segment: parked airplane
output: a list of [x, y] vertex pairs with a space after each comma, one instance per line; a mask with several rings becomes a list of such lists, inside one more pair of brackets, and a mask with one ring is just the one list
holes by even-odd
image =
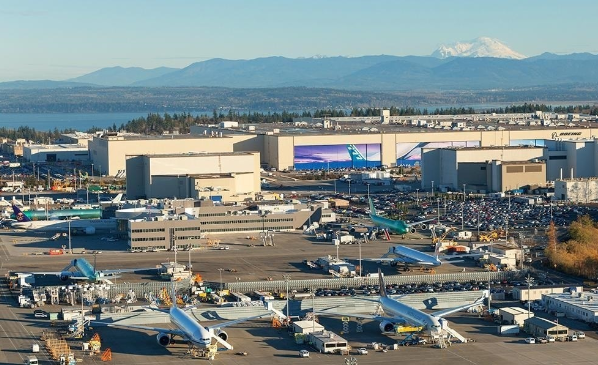
[[[101, 209], [60, 209], [56, 210], [50, 210], [46, 212], [45, 210], [31, 210], [22, 212], [25, 216], [32, 220], [63, 220], [68, 218], [72, 219], [76, 217], [80, 219], [94, 219], [101, 218]], [[16, 212], [11, 215], [10, 219], [17, 219], [18, 217]], [[14, 211], [14, 205], [13, 208]]]
[[404, 235], [408, 233], [415, 233], [418, 227], [423, 230], [428, 228], [427, 222], [432, 221], [435, 219], [430, 219], [417, 222], [409, 223], [402, 220], [395, 220], [384, 217], [377, 215], [376, 210], [373, 203], [371, 198], [369, 198], [370, 215], [370, 219], [377, 225], [384, 229], [386, 229], [393, 233]]
[[241, 318], [218, 324], [212, 327], [204, 327], [194, 318], [188, 313], [188, 309], [192, 309], [192, 307], [181, 309], [176, 306], [176, 288], [173, 284], [172, 297], [173, 304], [168, 311], [159, 309], [151, 308], [150, 309], [164, 312], [169, 314], [170, 322], [176, 326], [176, 329], [153, 327], [134, 325], [127, 325], [115, 323], [106, 324], [108, 326], [138, 329], [158, 332], [156, 339], [159, 344], [165, 347], [173, 343], [176, 336], [180, 337], [194, 347], [201, 349], [205, 349], [212, 345], [213, 339], [222, 345], [227, 349], [232, 350], [233, 346], [227, 342], [228, 334], [221, 329], [232, 325], [250, 320], [259, 318], [276, 313], [280, 316], [285, 317], [282, 313], [272, 309], [271, 303], [265, 302], [266, 305], [271, 304], [267, 308], [269, 312], [265, 314], [249, 317]]
[[380, 293], [379, 304], [384, 312], [384, 316], [376, 315], [362, 315], [334, 313], [325, 311], [317, 314], [328, 314], [355, 317], [380, 321], [379, 329], [383, 332], [392, 332], [396, 324], [408, 322], [410, 324], [418, 326], [423, 326], [430, 336], [435, 339], [445, 338], [449, 335], [463, 339], [457, 332], [448, 327], [448, 322], [444, 317], [450, 314], [476, 306], [482, 306], [488, 292], [484, 290], [481, 297], [472, 303], [439, 311], [429, 314], [387, 296], [386, 287], [382, 273], [379, 268], [378, 274], [379, 278]]
[[407, 265], [414, 265], [440, 266], [442, 262], [439, 258], [439, 252], [440, 244], [436, 244], [435, 256], [433, 256], [415, 249], [410, 248], [402, 245], [391, 246], [388, 252], [380, 258], [371, 260], [382, 262], [390, 262], [391, 266], [395, 266], [399, 263]]
[[110, 278], [118, 278], [117, 274], [132, 272], [142, 271], [156, 269], [154, 268], [117, 269], [95, 271], [95, 265], [93, 266], [84, 258], [78, 258], [70, 261], [70, 264], [60, 271], [56, 272], [31, 272], [31, 274], [38, 275], [57, 275], [62, 281], [73, 280], [82, 280], [94, 282], [103, 281], [111, 285]]
[[32, 220], [16, 206], [12, 206], [16, 220], [10, 224], [11, 228], [19, 229], [56, 232], [68, 232], [70, 225], [71, 233], [76, 234], [84, 234], [91, 235], [95, 234], [97, 230], [112, 230], [116, 229], [116, 220], [112, 219], [81, 219], [59, 220]]

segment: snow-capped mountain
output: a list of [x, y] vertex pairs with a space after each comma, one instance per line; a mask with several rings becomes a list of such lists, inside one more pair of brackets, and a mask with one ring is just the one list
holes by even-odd
[[449, 45], [441, 45], [436, 51], [432, 53], [433, 57], [441, 58], [456, 57], [491, 57], [498, 58], [521, 59], [527, 58], [525, 56], [512, 50], [507, 46], [498, 40], [487, 37], [480, 37], [468, 42], [459, 42]]

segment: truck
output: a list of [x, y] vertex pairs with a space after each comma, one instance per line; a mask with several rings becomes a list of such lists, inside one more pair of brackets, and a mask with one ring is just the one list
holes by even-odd
[[355, 237], [351, 235], [340, 235], [339, 238], [340, 244], [353, 244], [355, 240]]
[[28, 356], [26, 360], [25, 359], [25, 364], [28, 365], [38, 365], [39, 363], [39, 362], [36, 356]]

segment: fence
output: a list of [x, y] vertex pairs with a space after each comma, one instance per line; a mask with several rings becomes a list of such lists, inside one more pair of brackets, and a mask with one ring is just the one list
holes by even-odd
[[[481, 282], [509, 280], [521, 273], [515, 271], [505, 271], [501, 272], [477, 272], [423, 275], [389, 275], [384, 277], [385, 284], [399, 284], [397, 285], [443, 282], [449, 282], [454, 281], [462, 283], [472, 281], [483, 281]], [[300, 280], [288, 280], [288, 289], [301, 291], [306, 288], [314, 289], [321, 288], [338, 289], [344, 286], [349, 287], [357, 287], [363, 285], [376, 285], [380, 282], [377, 277], [365, 277], [361, 278], [342, 278], [322, 279]], [[287, 287], [287, 283], [281, 279], [277, 281], [241, 282], [233, 282], [226, 284], [226, 288], [234, 292], [247, 293], [255, 291], [265, 291], [270, 292], [285, 291]]]

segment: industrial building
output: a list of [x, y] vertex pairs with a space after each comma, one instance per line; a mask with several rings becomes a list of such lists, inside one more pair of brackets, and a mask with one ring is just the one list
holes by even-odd
[[533, 336], [540, 337], [552, 336], [557, 337], [564, 337], [568, 335], [568, 327], [558, 323], [556, 323], [540, 317], [532, 317], [525, 320], [524, 323], [524, 328], [527, 333]]
[[561, 285], [547, 286], [533, 286], [528, 290], [527, 285], [522, 285], [520, 286], [514, 286], [512, 291], [513, 299], [523, 301], [532, 301], [541, 300], [543, 295], [550, 294], [556, 294], [567, 293], [571, 291], [582, 291], [582, 286], [570, 286], [572, 285], [565, 286]]
[[555, 181], [554, 186], [555, 193], [554, 195], [555, 199], [575, 203], [590, 203], [598, 201], [598, 179], [594, 178], [576, 178], [574, 179], [560, 179]]
[[543, 294], [542, 299], [547, 309], [552, 312], [562, 313], [568, 318], [579, 319], [589, 323], [598, 323], [598, 293], [590, 292], [585, 292], [581, 291], [572, 291], [569, 293], [565, 293]]
[[90, 158], [88, 148], [85, 146], [77, 144], [40, 145], [38, 144], [28, 144], [23, 146], [23, 156], [27, 161], [34, 162], [46, 162], [69, 161], [88, 161]]
[[134, 198], [191, 198], [195, 199], [208, 198], [225, 202], [234, 201], [254, 200], [256, 194], [261, 191], [260, 176], [260, 154], [256, 152], [221, 152], [217, 153], [200, 153], [128, 155], [126, 160], [127, 182], [127, 197]]
[[114, 176], [120, 171], [126, 169], [126, 156], [169, 153], [174, 154], [182, 154], [192, 152], [223, 153], [237, 151], [260, 151], [261, 148], [253, 148], [252, 144], [243, 144], [242, 140], [250, 138], [245, 136], [233, 137], [224, 137], [197, 135], [174, 135], [151, 136], [109, 133], [94, 137], [89, 143], [89, 152], [95, 166], [103, 174]]
[[534, 317], [534, 313], [522, 308], [518, 307], [506, 307], [499, 309], [499, 314], [502, 322], [505, 322], [509, 324], [519, 325], [519, 327], [524, 327], [524, 321], [529, 318]]
[[[135, 219], [120, 218], [118, 227], [120, 234], [128, 237], [130, 249], [149, 250], [165, 250], [195, 248], [206, 244], [206, 236], [222, 233], [252, 233], [260, 232], [264, 234], [270, 232], [291, 231], [304, 228], [314, 222], [322, 223], [331, 217], [334, 213], [322, 205], [302, 206], [294, 206], [292, 210], [275, 211], [264, 206], [255, 206], [253, 210], [248, 207], [240, 206], [213, 206], [177, 207], [171, 214], [156, 215], [149, 209], [150, 216], [145, 218], [141, 215], [137, 215]], [[116, 214], [117, 220], [120, 215], [117, 210]], [[186, 199], [185, 203], [194, 202]]]
[[540, 160], [545, 152], [543, 147], [508, 146], [504, 147], [422, 148], [422, 186], [429, 189], [435, 183], [437, 187], [459, 192], [463, 190], [478, 192], [500, 192], [519, 188], [525, 185], [539, 185], [544, 186], [546, 182], [546, 167], [545, 162]]

